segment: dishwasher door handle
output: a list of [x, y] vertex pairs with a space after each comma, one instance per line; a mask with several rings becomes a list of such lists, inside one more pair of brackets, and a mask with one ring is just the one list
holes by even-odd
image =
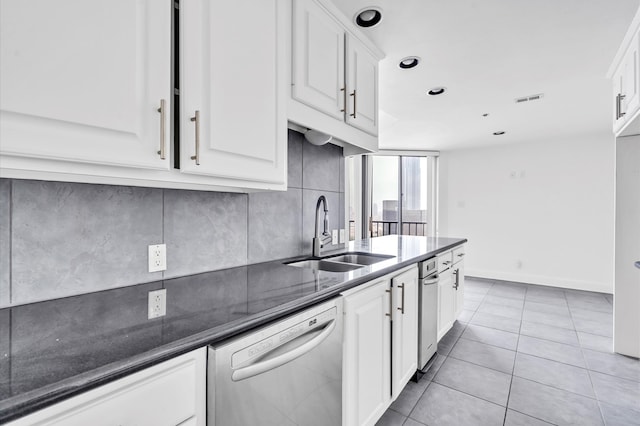
[[439, 281], [439, 277], [437, 274], [434, 278], [430, 279], [423, 279], [422, 282], [423, 285], [428, 285], [435, 284]]
[[[232, 376], [232, 381], [240, 381], [266, 372], [272, 370], [292, 361], [301, 356], [311, 351], [325, 340], [333, 331], [336, 325], [334, 319], [328, 324], [320, 334], [311, 340], [283, 354], [270, 359], [247, 366], [233, 371]], [[302, 334], [299, 338], [306, 334]], [[315, 329], [310, 331], [315, 331]]]

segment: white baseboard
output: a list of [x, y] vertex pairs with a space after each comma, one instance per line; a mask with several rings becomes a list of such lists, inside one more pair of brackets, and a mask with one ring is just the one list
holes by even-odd
[[497, 271], [490, 271], [465, 268], [465, 275], [468, 276], [488, 279], [492, 279], [515, 282], [530, 284], [535, 284], [563, 288], [613, 294], [613, 284], [607, 284], [599, 282], [595, 282], [572, 280], [554, 277], [512, 273]]

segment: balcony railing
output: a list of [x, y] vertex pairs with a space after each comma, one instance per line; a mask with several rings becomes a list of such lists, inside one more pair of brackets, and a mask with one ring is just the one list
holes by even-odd
[[[398, 221], [371, 221], [370, 237], [374, 237], [388, 235], [394, 235], [398, 234]], [[426, 222], [405, 222], [402, 223], [402, 235], [424, 236], [428, 235], [428, 227]], [[349, 236], [350, 240], [355, 240], [355, 221], [351, 220], [349, 222]]]

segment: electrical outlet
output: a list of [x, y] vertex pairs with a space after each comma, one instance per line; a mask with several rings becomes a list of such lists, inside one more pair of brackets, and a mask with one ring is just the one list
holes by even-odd
[[332, 240], [331, 244], [333, 245], [338, 244], [338, 231], [339, 230], [336, 229], [332, 230]]
[[345, 234], [345, 229], [340, 229], [339, 232], [339, 243], [344, 243], [346, 239]]
[[162, 271], [166, 270], [166, 244], [159, 244], [155, 245], [148, 245], [148, 268], [149, 272], [155, 272]]
[[148, 319], [151, 319], [164, 316], [166, 315], [166, 289], [159, 289], [161, 290], [150, 291], [148, 295]]

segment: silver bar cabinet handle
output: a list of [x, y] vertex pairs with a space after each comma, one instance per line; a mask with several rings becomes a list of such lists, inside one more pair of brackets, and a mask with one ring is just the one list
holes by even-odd
[[160, 114], [160, 149], [157, 153], [163, 161], [166, 157], [165, 150], [165, 145], [166, 129], [165, 124], [166, 116], [165, 118], [166, 112], [166, 103], [165, 99], [160, 99], [160, 106], [157, 110]]
[[342, 88], [340, 90], [343, 94], [343, 109], [340, 110], [340, 112], [344, 112], [346, 111], [347, 103], [346, 91], [346, 87]]
[[617, 119], [622, 118], [627, 113], [623, 112], [622, 111], [622, 100], [627, 96], [623, 94], [618, 94], [617, 97], [617, 103], [616, 107], [617, 115]]
[[401, 294], [401, 307], [397, 308], [404, 316], [405, 300], [405, 285], [404, 283], [398, 286], [402, 291]]
[[391, 317], [392, 308], [392, 304], [391, 289], [384, 290], [386, 291], [384, 292], [389, 293], [389, 313], [387, 313], [384, 315]]
[[195, 155], [190, 157], [190, 158], [196, 162], [196, 165], [200, 165], [200, 110], [195, 110], [195, 116], [190, 118], [191, 122], [195, 122]]
[[349, 95], [352, 96], [353, 96], [353, 113], [349, 115], [352, 116], [355, 120], [356, 116], [356, 102], [357, 96], [355, 88], [352, 94]]

